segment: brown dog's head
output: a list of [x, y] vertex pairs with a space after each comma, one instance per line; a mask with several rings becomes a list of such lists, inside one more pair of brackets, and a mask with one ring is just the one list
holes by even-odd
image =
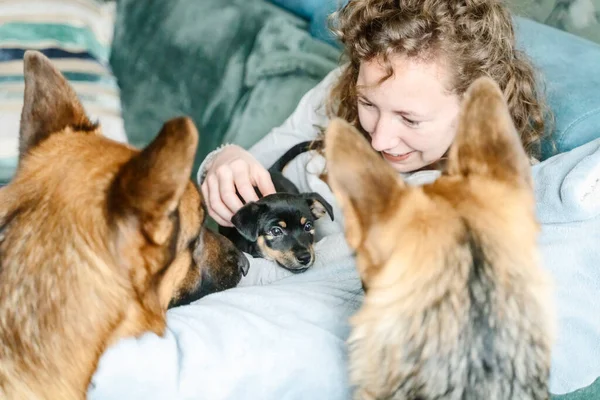
[[376, 153], [358, 131], [341, 120], [334, 120], [326, 131], [326, 152], [329, 183], [344, 213], [346, 234], [350, 246], [356, 250], [358, 268], [366, 294], [363, 307], [352, 319], [353, 331], [350, 339], [352, 380], [367, 398], [509, 398], [508, 390], [514, 390], [515, 398], [530, 398], [526, 393], [546, 394], [552, 333], [551, 302], [546, 277], [538, 265], [536, 243], [538, 230], [529, 164], [500, 89], [489, 78], [480, 78], [469, 89], [464, 97], [455, 140], [449, 152], [447, 169], [435, 182], [422, 186], [410, 186]]
[[[17, 172], [11, 183], [0, 191], [0, 296], [2, 321], [11, 321], [11, 334], [21, 342], [28, 340], [39, 343], [59, 332], [74, 343], [83, 335], [98, 334], [102, 343], [150, 330], [162, 335], [165, 324], [165, 312], [168, 307], [188, 303], [206, 294], [236, 286], [248, 267], [248, 261], [229, 241], [203, 227], [205, 216], [199, 191], [189, 178], [198, 140], [196, 128], [189, 118], [177, 118], [166, 122], [152, 143], [141, 151], [108, 139], [101, 134], [101, 127], [88, 119], [75, 93], [64, 78], [40, 52], [27, 51], [24, 59], [25, 91], [20, 134], [20, 154]], [[43, 338], [25, 338], [21, 336], [36, 332]]]

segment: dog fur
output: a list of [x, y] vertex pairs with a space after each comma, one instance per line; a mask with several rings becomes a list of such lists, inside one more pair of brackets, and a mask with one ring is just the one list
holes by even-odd
[[0, 189], [0, 375], [0, 399], [83, 399], [99, 358], [107, 347], [121, 338], [140, 335], [148, 330], [162, 336], [165, 329], [165, 314], [167, 307], [209, 292], [235, 286], [247, 264], [246, 259], [230, 242], [202, 227], [205, 216], [198, 190], [189, 179], [198, 139], [196, 128], [189, 118], [178, 118], [167, 122], [153, 142], [143, 152], [101, 136], [101, 127], [89, 121], [75, 93], [58, 70], [40, 52], [28, 51], [24, 57], [25, 92], [20, 131], [18, 171], [10, 184]]
[[423, 186], [408, 186], [395, 171], [374, 152], [362, 135], [347, 123], [335, 119], [326, 131], [326, 152], [329, 182], [344, 212], [347, 240], [357, 253], [357, 265], [365, 290], [364, 304], [351, 320], [352, 330], [348, 341], [350, 377], [357, 399], [549, 399], [548, 381], [554, 330], [554, 319], [550, 280], [539, 265], [536, 240], [538, 232], [529, 163], [513, 124], [501, 91], [490, 78], [479, 78], [464, 96], [455, 142], [450, 149], [447, 168], [437, 181]]

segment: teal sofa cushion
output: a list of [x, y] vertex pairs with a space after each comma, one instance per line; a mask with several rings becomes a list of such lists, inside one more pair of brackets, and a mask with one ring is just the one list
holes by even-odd
[[[140, 7], [137, 0], [119, 0], [110, 63], [120, 86], [124, 121], [129, 140], [134, 146], [145, 146], [156, 135], [164, 121], [175, 116], [185, 114], [193, 119], [200, 131], [200, 142], [193, 171], [194, 175], [204, 157], [226, 139], [236, 138], [245, 143], [251, 143], [266, 134], [274, 124], [281, 124], [292, 109], [288, 106], [263, 111], [256, 116], [270, 116], [264, 123], [258, 119], [250, 120], [242, 117], [250, 100], [260, 95], [253, 88], [260, 79], [252, 79], [248, 64], [259, 34], [269, 19], [278, 18], [285, 20], [282, 26], [288, 25], [290, 30], [305, 23], [299, 18], [268, 2], [256, 0], [205, 0], [195, 2], [180, 0], [150, 2]], [[297, 101], [308, 88], [295, 86], [295, 90], [286, 90], [290, 101]], [[287, 83], [283, 80], [280, 87], [285, 87]], [[277, 105], [277, 100], [268, 103]], [[233, 120], [236, 126], [230, 128]], [[267, 52], [265, 56], [274, 57]]]
[[543, 144], [543, 158], [547, 158], [555, 152], [563, 152], [571, 150], [600, 136], [600, 75], [598, 71], [600, 63], [600, 45], [582, 38], [524, 18], [516, 18], [518, 42], [542, 73], [545, 83], [548, 102], [555, 116], [553, 138], [556, 149], [549, 140]]
[[257, 36], [255, 43], [246, 63], [245, 86], [247, 90], [234, 113], [228, 129], [222, 142], [237, 144], [247, 148], [254, 144], [273, 128], [282, 124], [287, 117], [291, 115], [303, 95], [317, 84], [333, 69], [337, 67], [340, 54], [340, 50], [312, 37], [306, 30], [306, 23], [291, 24], [288, 18], [274, 17], [267, 21]]
[[340, 45], [328, 28], [327, 17], [338, 8], [346, 4], [348, 0], [270, 0], [271, 2], [287, 10], [300, 16], [309, 22], [309, 27], [308, 31], [316, 38], [340, 48]]
[[600, 44], [600, 0], [507, 0], [513, 12], [519, 15], [574, 34], [578, 36], [586, 38]]

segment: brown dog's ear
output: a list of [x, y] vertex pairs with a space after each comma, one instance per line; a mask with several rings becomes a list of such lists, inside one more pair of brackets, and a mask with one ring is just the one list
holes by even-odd
[[347, 239], [352, 247], [357, 248], [362, 240], [362, 232], [387, 211], [394, 200], [395, 194], [400, 192], [405, 185], [400, 179], [397, 172], [382, 159], [371, 147], [365, 138], [350, 124], [340, 119], [333, 119], [327, 129], [325, 136], [325, 148], [327, 163], [328, 181], [344, 213]]
[[49, 59], [40, 52], [28, 50], [24, 56], [24, 79], [25, 83], [24, 96], [24, 102], [21, 117], [20, 127], [19, 156], [20, 161], [27, 152], [53, 133], [60, 131], [69, 126], [74, 126], [78, 130], [94, 131], [97, 126], [89, 121], [81, 104], [74, 91], [60, 72], [54, 67]]
[[531, 181], [529, 160], [526, 154], [511, 118], [506, 102], [498, 85], [490, 78], [484, 77], [476, 80], [469, 88], [465, 94], [459, 118], [456, 138], [449, 152], [448, 174], [465, 176], [474, 175], [482, 175], [504, 180], [513, 181], [521, 178], [531, 186]]
[[172, 221], [170, 217], [177, 207], [186, 187], [190, 180], [190, 175], [198, 141], [198, 133], [193, 122], [187, 116], [170, 120], [165, 123], [156, 138], [142, 151], [126, 163], [119, 172], [113, 185], [111, 196], [111, 208], [128, 215], [133, 215], [138, 218], [141, 228], [148, 239], [155, 244], [162, 245], [168, 240], [172, 232]]

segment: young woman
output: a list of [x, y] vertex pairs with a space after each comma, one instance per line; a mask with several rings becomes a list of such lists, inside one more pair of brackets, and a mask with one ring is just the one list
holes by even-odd
[[419, 181], [431, 179], [454, 138], [459, 107], [463, 93], [475, 79], [483, 75], [493, 78], [504, 92], [512, 116], [525, 148], [533, 159], [537, 157], [544, 128], [545, 105], [536, 87], [533, 68], [525, 55], [516, 49], [511, 14], [500, 0], [352, 0], [332, 17], [333, 30], [344, 46], [348, 62], [332, 72], [319, 84], [305, 95], [294, 112], [283, 125], [275, 129], [248, 151], [234, 145], [227, 145], [209, 155], [199, 170], [199, 180], [210, 215], [221, 225], [231, 226], [230, 217], [243, 205], [236, 194], [236, 188], [245, 201], [257, 200], [253, 186], [257, 186], [264, 195], [275, 191], [266, 169], [289, 148], [299, 142], [318, 138], [330, 117], [339, 116], [354, 124], [370, 141], [373, 148], [400, 173]]

